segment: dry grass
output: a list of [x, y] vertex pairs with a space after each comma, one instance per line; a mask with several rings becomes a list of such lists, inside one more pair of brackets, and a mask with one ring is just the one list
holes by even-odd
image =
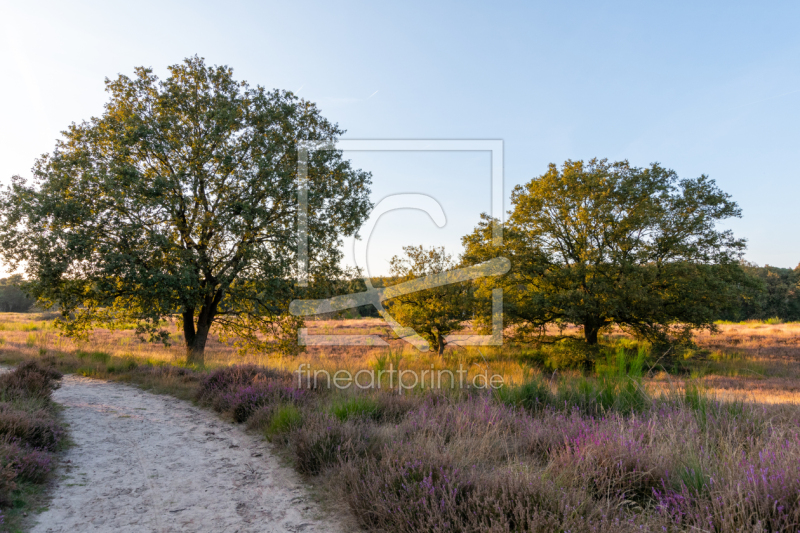
[[[739, 324], [721, 324], [719, 334], [697, 333], [696, 340], [699, 350], [687, 353], [685, 363], [694, 381], [699, 381], [712, 393], [721, 399], [745, 399], [766, 404], [800, 404], [800, 323], [774, 324], [751, 322]], [[179, 323], [171, 322], [166, 327], [171, 333], [171, 346], [143, 342], [130, 330], [94, 330], [88, 343], [62, 338], [53, 325], [53, 315], [0, 313], [0, 350], [28, 357], [59, 353], [74, 355], [100, 353], [116, 358], [135, 360], [139, 363], [185, 365], [182, 331]], [[382, 320], [369, 318], [346, 320], [310, 320], [307, 325], [312, 335], [377, 335], [389, 344], [394, 362], [404, 369], [416, 371], [465, 368], [469, 381], [477, 374], [501, 375], [505, 384], [522, 384], [540, 372], [521, 350], [510, 347], [449, 347], [444, 356], [417, 351], [395, 337]], [[341, 346], [311, 347], [298, 357], [285, 357], [260, 353], [239, 354], [234, 347], [220, 342], [212, 331], [206, 353], [206, 367], [213, 368], [242, 364], [253, 364], [293, 372], [303, 363], [316, 370], [325, 370], [332, 374], [339, 370], [354, 372], [363, 369], [377, 369], [386, 353], [386, 348], [366, 346]], [[662, 374], [647, 382], [651, 392], [662, 391], [669, 387], [681, 389], [685, 378]], [[615, 329], [604, 335], [604, 342], [617, 343], [632, 339], [622, 331]], [[567, 327], [563, 333], [579, 335], [579, 328]], [[559, 333], [554, 327], [549, 333]]]

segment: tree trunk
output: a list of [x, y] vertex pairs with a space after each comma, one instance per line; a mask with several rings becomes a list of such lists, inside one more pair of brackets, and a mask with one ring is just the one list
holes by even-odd
[[584, 332], [586, 343], [589, 345], [596, 345], [598, 342], [598, 336], [600, 328], [600, 322], [593, 320], [587, 320], [584, 324]]
[[194, 309], [187, 309], [183, 314], [183, 326], [187, 357], [187, 364], [203, 365], [204, 361], [204, 352], [207, 336], [207, 331], [205, 335], [195, 329], [194, 314]]
[[217, 313], [218, 306], [224, 295], [224, 291], [220, 289], [212, 296], [207, 296], [197, 318], [195, 326], [195, 308], [186, 308], [183, 314], [183, 320], [184, 334], [187, 352], [187, 363], [200, 366], [204, 366], [204, 352], [210, 328]]
[[438, 355], [443, 355], [445, 346], [445, 341], [442, 335], [438, 333], [437, 332], [438, 353]]
[[187, 353], [187, 363], [200, 366], [204, 366], [204, 353], [211, 324], [211, 321], [206, 318], [202, 311], [198, 318], [196, 327], [195, 328], [194, 314], [193, 310], [183, 313], [184, 332], [185, 342]]

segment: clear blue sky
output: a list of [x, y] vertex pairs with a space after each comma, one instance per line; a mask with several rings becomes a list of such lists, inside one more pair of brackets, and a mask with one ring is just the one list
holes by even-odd
[[[657, 161], [688, 178], [707, 173], [743, 207], [744, 218], [730, 224], [736, 234], [749, 240], [748, 260], [792, 268], [800, 262], [799, 202], [800, 168], [795, 160], [800, 142], [800, 2], [756, 2], [553, 2], [543, 3], [393, 2], [225, 2], [5, 2], [0, 5], [0, 56], [3, 61], [0, 88], [0, 182], [15, 174], [28, 175], [36, 156], [53, 149], [55, 137], [70, 123], [100, 114], [106, 97], [102, 80], [145, 64], [163, 75], [165, 67], [197, 53], [211, 63], [233, 66], [236, 77], [270, 88], [289, 89], [318, 104], [326, 116], [341, 125], [352, 139], [504, 139], [506, 191], [544, 172], [549, 162], [600, 157], [627, 159], [639, 167]], [[484, 154], [360, 154], [351, 157], [363, 168], [374, 171], [374, 200], [395, 192], [426, 192], [441, 201], [449, 221], [439, 230], [424, 215], [406, 212], [386, 215], [375, 231], [370, 261], [377, 274], [404, 243], [442, 244], [456, 254], [460, 251], [459, 237], [476, 225], [478, 213], [489, 209], [489, 157]]]

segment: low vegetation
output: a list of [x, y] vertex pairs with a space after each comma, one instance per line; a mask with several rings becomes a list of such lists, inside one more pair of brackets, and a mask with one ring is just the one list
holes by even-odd
[[11, 371], [0, 375], [0, 510], [0, 521], [6, 528], [15, 529], [23, 514], [30, 510], [40, 496], [42, 487], [52, 474], [55, 464], [54, 455], [63, 445], [66, 433], [59, 420], [56, 406], [51, 399], [51, 393], [58, 385], [61, 374], [48, 366], [29, 360]]
[[[350, 353], [307, 354], [295, 359], [212, 367], [183, 366], [164, 347], [162, 357], [133, 355], [117, 342], [83, 347], [44, 345], [45, 352], [59, 370], [126, 381], [195, 401], [265, 436], [279, 448], [301, 473], [345, 500], [365, 529], [377, 531], [796, 531], [800, 524], [800, 430], [796, 424], [797, 407], [726, 397], [726, 390], [712, 389], [719, 379], [735, 380], [746, 363], [764, 374], [741, 376], [742, 382], [758, 384], [781, 378], [800, 353], [798, 325], [751, 323], [721, 325], [724, 335], [697, 337], [697, 349], [681, 354], [681, 366], [671, 375], [656, 365], [659, 353], [621, 333], [604, 337], [590, 373], [569, 369], [580, 349], [570, 344], [485, 351], [485, 363], [506, 375], [509, 385], [490, 391], [474, 388], [439, 390], [419, 387], [399, 395], [396, 390], [330, 390], [292, 372], [301, 361], [353, 368], [412, 368], [469, 363], [474, 353], [450, 349], [443, 355], [349, 347]], [[40, 347], [28, 348], [13, 340], [28, 333], [9, 327], [10, 342], [0, 349], [5, 362], [40, 358]], [[370, 330], [358, 320], [351, 326]]]
[[538, 377], [520, 386], [497, 391], [419, 392], [403, 396], [387, 391], [344, 393], [312, 388], [292, 375], [245, 365], [216, 370], [200, 382], [196, 400], [259, 431], [290, 454], [298, 470], [307, 476], [332, 478], [365, 528], [382, 531], [746, 531], [796, 531], [800, 524], [800, 436], [793, 410], [761, 407], [741, 402], [720, 402], [696, 384], [654, 398], [647, 393], [641, 379], [641, 359], [626, 360], [623, 350], [603, 376], [567, 379], [553, 383]]

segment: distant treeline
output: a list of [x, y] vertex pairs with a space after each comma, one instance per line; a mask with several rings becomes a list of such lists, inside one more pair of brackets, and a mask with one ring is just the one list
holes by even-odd
[[774, 267], [768, 265], [761, 267], [751, 263], [744, 263], [743, 268], [750, 276], [757, 280], [756, 287], [743, 290], [737, 306], [720, 318], [724, 320], [740, 321], [745, 320], [763, 320], [771, 318], [777, 318], [787, 321], [800, 321], [800, 265], [794, 269]]
[[6, 278], [0, 278], [0, 312], [28, 312], [33, 306], [35, 301], [27, 296], [19, 287], [23, 279], [21, 275], [17, 274]]

